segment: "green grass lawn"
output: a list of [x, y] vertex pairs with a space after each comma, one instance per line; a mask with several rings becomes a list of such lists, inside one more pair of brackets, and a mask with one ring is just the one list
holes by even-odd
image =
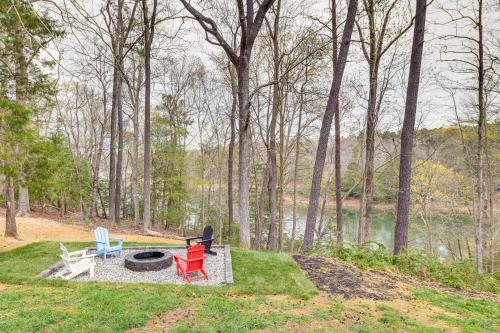
[[[218, 287], [82, 282], [40, 279], [36, 275], [58, 260], [59, 249], [57, 242], [39, 242], [0, 254], [0, 332], [123, 332], [131, 329], [135, 332], [244, 332], [256, 330], [266, 332], [442, 332], [443, 328], [435, 328], [407, 317], [396, 309], [383, 304], [370, 308], [348, 306], [338, 299], [319, 294], [289, 255], [232, 249], [234, 285]], [[443, 313], [437, 314], [435, 320], [465, 332], [486, 332], [499, 331], [499, 302], [468, 300], [439, 294], [432, 290], [423, 289], [414, 292], [418, 299], [443, 308]], [[68, 248], [73, 250], [92, 245], [85, 243], [69, 243]]]
[[[144, 325], [149, 318], [162, 312], [192, 306], [200, 306], [200, 330], [220, 325], [213, 315], [223, 311], [225, 316], [223, 332], [243, 331], [256, 327], [265, 327], [271, 323], [272, 319], [258, 314], [239, 317], [238, 310], [258, 304], [259, 299], [248, 302], [241, 300], [231, 300], [237, 295], [286, 295], [292, 298], [307, 299], [318, 293], [311, 282], [305, 278], [295, 262], [288, 256], [254, 251], [232, 250], [234, 286], [211, 287], [141, 284], [100, 283], [94, 282], [87, 283], [55, 280], [39, 279], [36, 275], [58, 260], [59, 249], [57, 242], [41, 242], [28, 245], [8, 252], [0, 253], [0, 283], [5, 285], [0, 291], [0, 332], [30, 332], [46, 330], [52, 332], [121, 332], [127, 329]], [[68, 248], [72, 250], [92, 245], [85, 243], [68, 243]]]

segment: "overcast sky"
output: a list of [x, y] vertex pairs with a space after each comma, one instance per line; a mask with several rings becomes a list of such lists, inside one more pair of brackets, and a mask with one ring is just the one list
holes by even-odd
[[[441, 62], [443, 45], [447, 43], [456, 43], [456, 41], [444, 42], [438, 37], [454, 32], [455, 26], [451, 24], [443, 24], [450, 19], [440, 8], [443, 4], [450, 6], [456, 1], [435, 0], [428, 10], [426, 40], [424, 47], [424, 54], [421, 93], [419, 99], [419, 110], [421, 122], [420, 126], [431, 128], [447, 125], [455, 119], [451, 107], [451, 100], [448, 94], [439, 87], [434, 77], [439, 76], [445, 76], [462, 82], [465, 77], [454, 74], [450, 71], [448, 63]], [[205, 41], [205, 37], [195, 22], [191, 21], [183, 24], [187, 31], [181, 35], [186, 43], [184, 52], [195, 55], [204, 61], [209, 68], [213, 65], [209, 55], [218, 54], [222, 51]], [[367, 87], [366, 71], [359, 70], [365, 65], [359, 46], [353, 43], [349, 57], [351, 61], [347, 64], [345, 78], [357, 80]], [[498, 4], [487, 11], [485, 27], [488, 38], [495, 35], [500, 35], [500, 9]], [[329, 0], [310, 0], [301, 4], [308, 7], [308, 12], [315, 16], [328, 15]], [[65, 53], [60, 62], [61, 66], [60, 72], [64, 77], [71, 69], [74, 59], [66, 49]], [[391, 95], [400, 115], [404, 108], [404, 83], [398, 92]], [[397, 124], [398, 113], [393, 112], [381, 118], [381, 127]], [[358, 101], [353, 116], [358, 118], [364, 116], [364, 101]], [[51, 58], [59, 59], [58, 53], [61, 47], [57, 48], [53, 45], [48, 49]], [[88, 8], [93, 7], [98, 8], [101, 2], [100, 0], [90, 0], [85, 3]], [[399, 59], [400, 61], [409, 60], [411, 45], [404, 45], [406, 59]], [[465, 105], [466, 96], [460, 93], [457, 98], [461, 105]], [[405, 39], [410, 42], [413, 30], [409, 30]], [[62, 44], [69, 45], [72, 37], [68, 36]], [[178, 25], [180, 21], [168, 21], [168, 24]], [[359, 39], [356, 30], [353, 34], [353, 39]], [[282, 5], [287, 6], [287, 0], [282, 0]], [[328, 82], [325, 86], [325, 91], [328, 91]], [[484, 2], [496, 3], [492, 0], [488, 0]], [[411, 4], [415, 1], [407, 1]], [[469, 0], [468, 3], [474, 2]]]

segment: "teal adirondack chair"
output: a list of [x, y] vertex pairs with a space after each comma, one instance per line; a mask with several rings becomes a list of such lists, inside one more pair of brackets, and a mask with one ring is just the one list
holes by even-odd
[[[108, 230], [102, 227], [99, 227], [94, 230], [96, 247], [96, 255], [98, 256], [102, 255], [105, 261], [108, 254], [118, 252], [118, 255], [121, 256], [122, 250], [123, 239], [117, 238], [109, 237]], [[114, 246], [110, 246], [110, 240], [118, 242], [118, 244]]]

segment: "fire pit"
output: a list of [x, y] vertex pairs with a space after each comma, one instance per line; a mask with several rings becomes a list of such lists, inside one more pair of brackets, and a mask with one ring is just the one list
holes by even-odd
[[149, 251], [128, 254], [125, 258], [125, 267], [131, 270], [136, 271], [157, 271], [168, 268], [172, 265], [172, 255], [170, 252], [162, 250], [153, 250]]

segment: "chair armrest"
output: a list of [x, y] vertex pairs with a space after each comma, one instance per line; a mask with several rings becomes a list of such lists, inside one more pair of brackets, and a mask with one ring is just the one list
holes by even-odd
[[100, 241], [94, 240], [95, 243], [103, 244], [107, 244], [107, 242]]
[[82, 259], [90, 258], [94, 258], [97, 256], [94, 254], [89, 254], [91, 255], [87, 255], [79, 257], [74, 257], [64, 258], [62, 255], [61, 257], [67, 261], [78, 261]]
[[70, 252], [67, 254], [71, 257], [76, 256], [85, 256], [87, 252], [87, 250], [79, 250], [81, 251], [76, 251]]
[[188, 260], [182, 257], [177, 255], [173, 255], [173, 258], [177, 260], [182, 260], [180, 261], [188, 262]]
[[188, 239], [189, 241], [197, 239], [202, 239], [202, 236], [197, 236], [199, 237], [191, 237], [185, 238], [186, 242]]
[[111, 240], [116, 241], [120, 244], [124, 243], [123, 242], [123, 239], [121, 238], [109, 237], [110, 242]]
[[193, 237], [185, 238], [187, 245], [187, 246], [191, 246], [191, 241], [194, 240], [198, 239], [202, 239], [203, 238], [199, 236], [197, 237]]
[[[187, 262], [199, 261], [201, 258], [191, 259], [184, 259], [183, 257], [183, 261], [184, 260]], [[207, 257], [208, 256], [203, 256], [203, 259], [206, 259]]]
[[203, 240], [199, 241], [195, 241], [199, 244], [202, 244], [212, 242], [216, 239], [213, 238], [211, 239]]

